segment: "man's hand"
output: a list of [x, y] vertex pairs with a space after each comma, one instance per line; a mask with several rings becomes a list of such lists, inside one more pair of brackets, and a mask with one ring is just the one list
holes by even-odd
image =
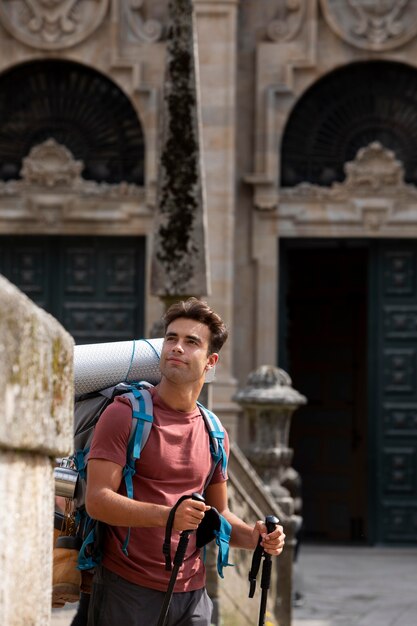
[[204, 517], [206, 511], [208, 511], [211, 507], [206, 505], [204, 502], [199, 501], [189, 498], [180, 503], [176, 511], [174, 519], [173, 528], [177, 531], [192, 530], [196, 530]]
[[266, 553], [272, 556], [279, 556], [284, 548], [285, 540], [285, 535], [283, 531], [283, 527], [281, 525], [277, 525], [274, 531], [268, 534], [266, 526], [263, 521], [257, 521], [252, 532], [254, 549], [256, 548], [260, 535], [262, 538], [261, 545]]

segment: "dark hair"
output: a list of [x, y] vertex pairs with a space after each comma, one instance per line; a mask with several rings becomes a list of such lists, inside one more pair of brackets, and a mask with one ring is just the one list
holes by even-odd
[[165, 332], [170, 324], [175, 320], [179, 318], [185, 318], [194, 320], [207, 325], [210, 331], [209, 353], [219, 352], [228, 336], [228, 331], [221, 317], [210, 308], [207, 303], [194, 297], [191, 297], [186, 300], [177, 302], [170, 306], [163, 317], [164, 327]]

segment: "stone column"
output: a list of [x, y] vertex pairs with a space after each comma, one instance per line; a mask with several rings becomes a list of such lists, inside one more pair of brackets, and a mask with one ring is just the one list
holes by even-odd
[[283, 483], [289, 484], [289, 474], [293, 478], [294, 471], [291, 467], [293, 452], [288, 446], [291, 417], [294, 411], [300, 406], [306, 403], [306, 398], [292, 388], [291, 380], [287, 373], [277, 367], [263, 365], [249, 375], [246, 387], [238, 391], [234, 398], [242, 407], [250, 442], [245, 451], [248, 458], [264, 483], [266, 489], [286, 515], [286, 519], [282, 520], [286, 534], [286, 547], [277, 561], [278, 567], [277, 614], [280, 626], [289, 626], [291, 622], [292, 598], [292, 568], [295, 534], [301, 523], [301, 518], [294, 514], [294, 500], [288, 488], [284, 487]]
[[55, 319], [39, 308], [7, 280], [0, 276], [0, 500], [1, 504], [0, 529], [0, 621], [1, 626], [49, 626], [51, 613], [52, 560], [54, 497], [53, 458], [71, 453], [73, 438], [73, 340]]
[[162, 110], [160, 152], [157, 191], [157, 212], [151, 280], [153, 294], [158, 295], [168, 305], [173, 301], [192, 295], [196, 296], [207, 295], [209, 290], [206, 235], [206, 207], [201, 130], [201, 116], [196, 33], [192, 0], [169, 0], [169, 21], [167, 43], [167, 55]]
[[220, 416], [232, 439], [236, 439], [238, 406], [230, 400], [236, 389], [233, 367], [233, 345], [238, 335], [238, 329], [233, 326], [235, 281], [234, 270], [234, 237], [236, 213], [236, 129], [237, 53], [238, 44], [237, 27], [237, 17], [240, 0], [194, 0], [197, 24], [202, 112], [205, 173], [207, 196], [207, 215], [211, 288], [210, 303], [220, 314], [231, 329], [230, 337], [222, 349], [213, 387], [213, 408]]

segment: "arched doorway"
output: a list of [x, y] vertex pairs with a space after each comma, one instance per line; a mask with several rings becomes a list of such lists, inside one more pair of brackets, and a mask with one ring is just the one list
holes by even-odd
[[[353, 64], [325, 76], [308, 90], [293, 109], [283, 137], [281, 177], [284, 197], [296, 196], [297, 185], [305, 183], [298, 198], [298, 213], [310, 228], [317, 216], [331, 213], [326, 237], [280, 239], [280, 365], [291, 373], [295, 387], [310, 398], [310, 404], [295, 415], [290, 442], [295, 451], [294, 465], [304, 479], [305, 533], [313, 539], [373, 542], [417, 542], [417, 477], [414, 464], [417, 453], [417, 375], [417, 244], [406, 223], [414, 225], [417, 133], [417, 70], [398, 63], [373, 62]], [[397, 199], [406, 198], [408, 222], [401, 216]], [[349, 225], [363, 223], [369, 226], [364, 235]]]
[[[14, 231], [0, 236], [0, 271], [63, 324], [79, 343], [128, 339], [143, 336], [144, 329], [145, 239], [129, 229], [128, 220], [144, 182], [144, 135], [136, 112], [127, 96], [107, 77], [92, 69], [73, 62], [49, 60], [21, 64], [0, 75], [0, 163], [1, 207], [9, 212], [11, 222], [18, 224]], [[119, 214], [126, 220], [125, 237], [111, 235]]]

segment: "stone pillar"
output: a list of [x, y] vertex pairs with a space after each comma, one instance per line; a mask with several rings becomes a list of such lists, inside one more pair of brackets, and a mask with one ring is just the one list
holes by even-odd
[[209, 290], [206, 236], [206, 204], [202, 161], [203, 153], [201, 142], [201, 122], [196, 33], [192, 0], [169, 0], [169, 21], [167, 43], [167, 57], [162, 110], [160, 152], [157, 191], [157, 211], [151, 281], [153, 294], [158, 295], [168, 305], [173, 301], [192, 295], [196, 296], [207, 295]]
[[278, 583], [276, 612], [280, 626], [289, 626], [291, 622], [292, 598], [292, 566], [295, 541], [295, 534], [301, 523], [301, 518], [294, 514], [294, 500], [289, 490], [283, 486], [284, 482], [288, 483], [288, 473], [295, 473], [291, 466], [293, 451], [288, 447], [290, 424], [293, 412], [300, 406], [306, 403], [306, 398], [292, 388], [291, 380], [287, 373], [277, 367], [263, 365], [249, 375], [246, 387], [238, 391], [234, 399], [241, 405], [249, 434], [250, 443], [245, 451], [248, 458], [264, 483], [266, 489], [284, 512], [286, 517], [282, 521], [286, 535], [286, 547], [277, 561], [278, 567]]
[[4, 626], [49, 626], [51, 613], [52, 558], [54, 497], [53, 458], [71, 453], [73, 438], [73, 341], [55, 319], [36, 306], [12, 284], [0, 275], [0, 499], [2, 512], [0, 518], [0, 623]]

